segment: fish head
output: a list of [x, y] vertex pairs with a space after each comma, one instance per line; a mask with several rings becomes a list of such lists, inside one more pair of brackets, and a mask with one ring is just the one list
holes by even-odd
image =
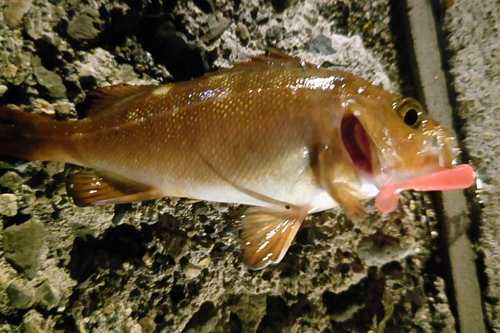
[[345, 112], [342, 119], [341, 134], [344, 147], [362, 177], [369, 180], [378, 187], [387, 182], [399, 182], [434, 172], [442, 169], [451, 168], [456, 164], [456, 158], [459, 152], [454, 135], [429, 116], [421, 105], [414, 98], [397, 98], [394, 94], [387, 93], [376, 98], [358, 95], [348, 96], [342, 101]]

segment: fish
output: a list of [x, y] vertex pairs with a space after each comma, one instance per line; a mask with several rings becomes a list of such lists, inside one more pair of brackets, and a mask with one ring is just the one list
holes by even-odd
[[454, 170], [459, 152], [454, 135], [432, 119], [415, 99], [396, 95], [372, 84], [360, 77], [347, 72], [317, 66], [272, 49], [267, 55], [255, 56], [222, 70], [191, 80], [160, 85], [118, 86], [98, 88], [88, 94], [92, 101], [84, 118], [73, 121], [60, 121], [41, 115], [0, 107], [0, 154], [30, 160], [64, 162], [93, 169], [74, 173], [67, 178], [67, 192], [77, 206], [120, 204], [166, 197], [181, 197], [202, 200], [250, 205], [242, 217], [240, 236], [244, 263], [251, 269], [260, 269], [282, 260], [307, 215], [340, 206], [351, 219], [364, 215], [362, 200], [375, 197], [383, 187], [384, 197], [379, 200], [386, 211], [394, 210], [394, 200], [401, 187], [387, 185], [405, 183], [405, 189], [412, 187], [410, 180], [445, 170]]

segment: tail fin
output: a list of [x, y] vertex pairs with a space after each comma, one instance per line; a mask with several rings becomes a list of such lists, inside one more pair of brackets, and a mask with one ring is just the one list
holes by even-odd
[[64, 161], [61, 146], [63, 141], [60, 122], [50, 118], [39, 115], [18, 111], [5, 107], [0, 106], [0, 155], [9, 155], [29, 160], [60, 161]]

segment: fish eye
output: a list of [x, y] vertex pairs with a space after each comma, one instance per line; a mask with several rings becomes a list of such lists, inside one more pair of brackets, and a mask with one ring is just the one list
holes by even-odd
[[420, 104], [415, 100], [411, 98], [405, 98], [395, 102], [393, 106], [406, 125], [407, 125], [413, 128], [418, 128], [422, 122], [422, 118], [423, 110]]
[[414, 126], [417, 123], [418, 119], [418, 112], [413, 108], [411, 108], [407, 110], [403, 117], [404, 122], [408, 125], [410, 126]]

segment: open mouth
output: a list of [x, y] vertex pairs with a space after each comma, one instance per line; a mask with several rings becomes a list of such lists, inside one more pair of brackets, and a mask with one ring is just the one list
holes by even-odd
[[342, 142], [352, 161], [358, 170], [361, 170], [368, 173], [372, 173], [372, 162], [369, 138], [363, 126], [355, 116], [351, 114], [345, 114], [342, 120], [341, 129]]

